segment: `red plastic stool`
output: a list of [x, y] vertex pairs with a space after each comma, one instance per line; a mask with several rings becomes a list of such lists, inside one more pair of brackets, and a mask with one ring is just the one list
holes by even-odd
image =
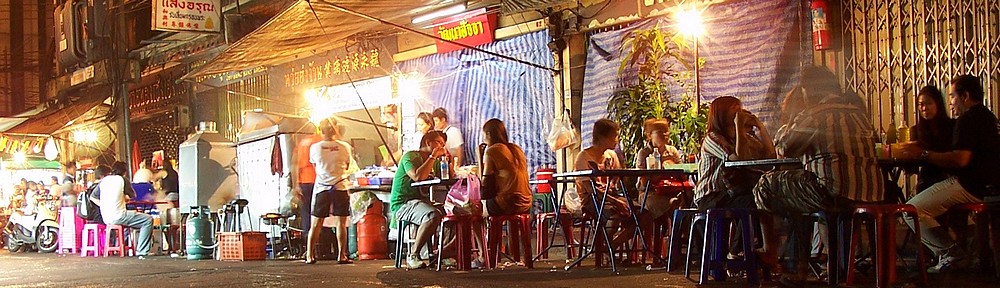
[[437, 270], [440, 271], [442, 266], [442, 252], [444, 249], [444, 224], [449, 223], [455, 223], [456, 245], [456, 251], [458, 251], [456, 258], [459, 270], [466, 271], [470, 270], [472, 260], [471, 251], [473, 247], [472, 239], [473, 223], [477, 221], [481, 221], [481, 215], [447, 215], [442, 218], [441, 227], [439, 225]]
[[[896, 269], [895, 224], [896, 216], [911, 217], [914, 224], [913, 229], [917, 240], [921, 239], [917, 208], [909, 204], [884, 204], [882, 205], [860, 205], [854, 209], [851, 233], [851, 242], [848, 257], [855, 257], [858, 243], [859, 218], [866, 217], [872, 218], [875, 228], [875, 249], [874, 253], [876, 261], [876, 287], [886, 287], [897, 279]], [[923, 249], [918, 249], [917, 267], [920, 272], [921, 281], [926, 285], [928, 281], [927, 274], [924, 268], [925, 260]], [[856, 261], [849, 258], [847, 272], [847, 285], [853, 285], [854, 281]]]
[[104, 235], [103, 233], [106, 228], [104, 224], [92, 223], [88, 223], [83, 226], [80, 254], [81, 257], [87, 257], [92, 251], [94, 257], [100, 256], [102, 251], [102, 246]]
[[524, 263], [527, 268], [533, 268], [533, 261], [531, 253], [531, 229], [530, 214], [519, 214], [515, 215], [501, 215], [488, 217], [488, 231], [486, 235], [486, 250], [484, 259], [486, 263], [487, 268], [493, 269], [498, 265], [500, 245], [502, 241], [504, 223], [508, 226], [507, 233], [510, 239], [508, 246], [515, 261], [521, 261], [521, 246], [523, 246], [524, 256]]
[[[572, 216], [566, 209], [559, 212], [559, 219], [555, 219], [557, 214], [552, 212], [544, 213], [539, 213], [535, 215], [536, 227], [537, 231], [536, 238], [536, 260], [540, 258], [544, 259], [548, 259], [548, 249], [558, 247], [558, 245], [547, 247], [550, 242], [549, 237], [549, 219], [554, 219], [558, 222], [564, 236], [565, 246], [567, 250], [567, 259], [573, 259], [575, 255], [573, 245], [575, 241], [573, 234], [573, 221]], [[554, 232], [552, 237], [555, 237]]]
[[121, 257], [125, 257], [127, 252], [132, 252], [134, 255], [134, 245], [125, 240], [125, 231], [126, 227], [119, 225], [107, 225], [105, 231], [104, 251], [103, 253], [104, 257], [108, 257], [112, 252], [116, 252]]
[[[967, 215], [971, 214], [976, 227], [974, 241], [974, 245], [978, 251], [980, 267], [988, 271], [986, 263], [990, 263], [993, 253], [990, 247], [990, 213], [989, 215], [986, 203], [967, 203], [953, 206], [948, 210]], [[958, 233], [965, 234], [964, 229]], [[960, 237], [961, 240], [966, 237]]]

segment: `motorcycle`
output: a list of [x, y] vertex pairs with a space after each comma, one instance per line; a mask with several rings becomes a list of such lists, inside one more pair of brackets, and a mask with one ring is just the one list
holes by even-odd
[[9, 220], [3, 229], [5, 242], [7, 247], [10, 252], [16, 252], [36, 249], [40, 252], [47, 253], [55, 252], [58, 246], [59, 226], [56, 220], [56, 212], [57, 206], [52, 199], [46, 199], [37, 202], [35, 212], [26, 214], [22, 211], [16, 211], [10, 215]]

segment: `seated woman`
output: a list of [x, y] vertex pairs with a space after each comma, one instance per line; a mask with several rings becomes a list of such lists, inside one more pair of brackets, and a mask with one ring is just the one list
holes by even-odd
[[[775, 158], [775, 152], [773, 143], [766, 129], [756, 116], [743, 109], [740, 101], [734, 97], [727, 96], [717, 98], [710, 104], [708, 118], [708, 132], [702, 144], [699, 166], [700, 181], [697, 183], [694, 194], [694, 202], [699, 210], [715, 208], [756, 208], [752, 191], [762, 173], [758, 171], [738, 168], [724, 168], [724, 162], [729, 161]], [[741, 253], [740, 234], [738, 229], [729, 253], [735, 255]]]
[[[585, 212], [593, 217], [597, 215], [597, 210], [594, 204], [594, 198], [599, 203], [606, 193], [606, 201], [603, 206], [602, 220], [630, 219], [626, 221], [621, 221], [620, 230], [615, 233], [610, 243], [611, 247], [619, 247], [627, 241], [632, 239], [635, 233], [635, 225], [631, 218], [629, 203], [625, 198], [615, 193], [614, 184], [618, 179], [603, 177], [596, 177], [592, 183], [591, 178], [585, 177], [576, 178], [576, 185]], [[608, 119], [601, 119], [595, 122], [592, 134], [593, 139], [592, 146], [587, 148], [580, 152], [576, 159], [575, 170], [588, 170], [596, 168], [602, 170], [623, 168], [614, 150], [618, 143], [618, 137], [619, 125]], [[639, 216], [641, 226], [646, 226], [651, 220], [645, 212]]]
[[[642, 205], [650, 218], [656, 221], [666, 220], [671, 211], [683, 205], [686, 199], [689, 199], [687, 181], [687, 177], [654, 177], [646, 190], [648, 177], [640, 177], [638, 183], [638, 191], [646, 191], [649, 195], [644, 195], [645, 201]], [[673, 146], [667, 144], [669, 133], [670, 123], [664, 119], [648, 119], [643, 126], [643, 130], [649, 145], [638, 151], [636, 162], [636, 168], [643, 169], [651, 169], [655, 167], [662, 167], [662, 164], [676, 164], [681, 162], [679, 151]], [[661, 166], [649, 162], [649, 157], [657, 151], [661, 156]], [[642, 227], [645, 235], [652, 235], [654, 221], [649, 221], [650, 226]], [[647, 247], [652, 247], [652, 237], [646, 237]]]
[[708, 118], [708, 132], [701, 148], [701, 160], [699, 164], [699, 173], [701, 179], [696, 186], [694, 200], [697, 207], [702, 210], [713, 208], [751, 208], [755, 207], [751, 191], [760, 177], [761, 172], [744, 169], [723, 167], [725, 161], [734, 161], [772, 158], [776, 157], [772, 139], [764, 126], [757, 117], [743, 109], [740, 101], [734, 97], [726, 96], [715, 99], [710, 106]]
[[490, 119], [483, 126], [483, 137], [487, 145], [483, 158], [483, 190], [483, 195], [494, 196], [490, 198], [484, 197], [484, 215], [511, 215], [529, 213], [531, 208], [532, 200], [526, 157], [521, 147], [508, 141], [508, 135], [503, 122], [497, 119]]
[[[917, 102], [918, 110], [917, 124], [911, 128], [911, 136], [922, 149], [937, 152], [944, 152], [951, 151], [951, 144], [955, 121], [948, 116], [943, 110], [945, 108], [942, 91], [933, 86], [925, 86], [919, 92]], [[918, 172], [917, 191], [923, 191], [935, 183], [945, 180], [948, 176], [942, 168], [932, 165], [923, 165]]]

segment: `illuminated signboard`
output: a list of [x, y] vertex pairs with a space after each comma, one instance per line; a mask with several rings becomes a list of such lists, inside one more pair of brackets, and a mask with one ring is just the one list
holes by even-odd
[[221, 0], [188, 0], [184, 1], [172, 0], [152, 0], [152, 29], [155, 30], [177, 32], [220, 32], [223, 24], [221, 20], [222, 11]]
[[435, 39], [438, 54], [464, 49], [464, 47], [449, 43], [442, 40], [447, 40], [456, 42], [471, 46], [475, 46], [490, 43], [494, 40], [494, 35], [497, 18], [496, 13], [488, 13], [462, 19], [457, 21], [453, 20], [449, 22], [436, 24], [434, 27], [435, 36], [439, 37]]

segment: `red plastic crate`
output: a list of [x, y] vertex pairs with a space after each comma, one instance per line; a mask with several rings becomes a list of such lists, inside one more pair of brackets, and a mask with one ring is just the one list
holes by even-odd
[[265, 260], [267, 255], [266, 248], [266, 234], [262, 232], [221, 232], [219, 235], [219, 244], [220, 260], [225, 261], [242, 261]]

